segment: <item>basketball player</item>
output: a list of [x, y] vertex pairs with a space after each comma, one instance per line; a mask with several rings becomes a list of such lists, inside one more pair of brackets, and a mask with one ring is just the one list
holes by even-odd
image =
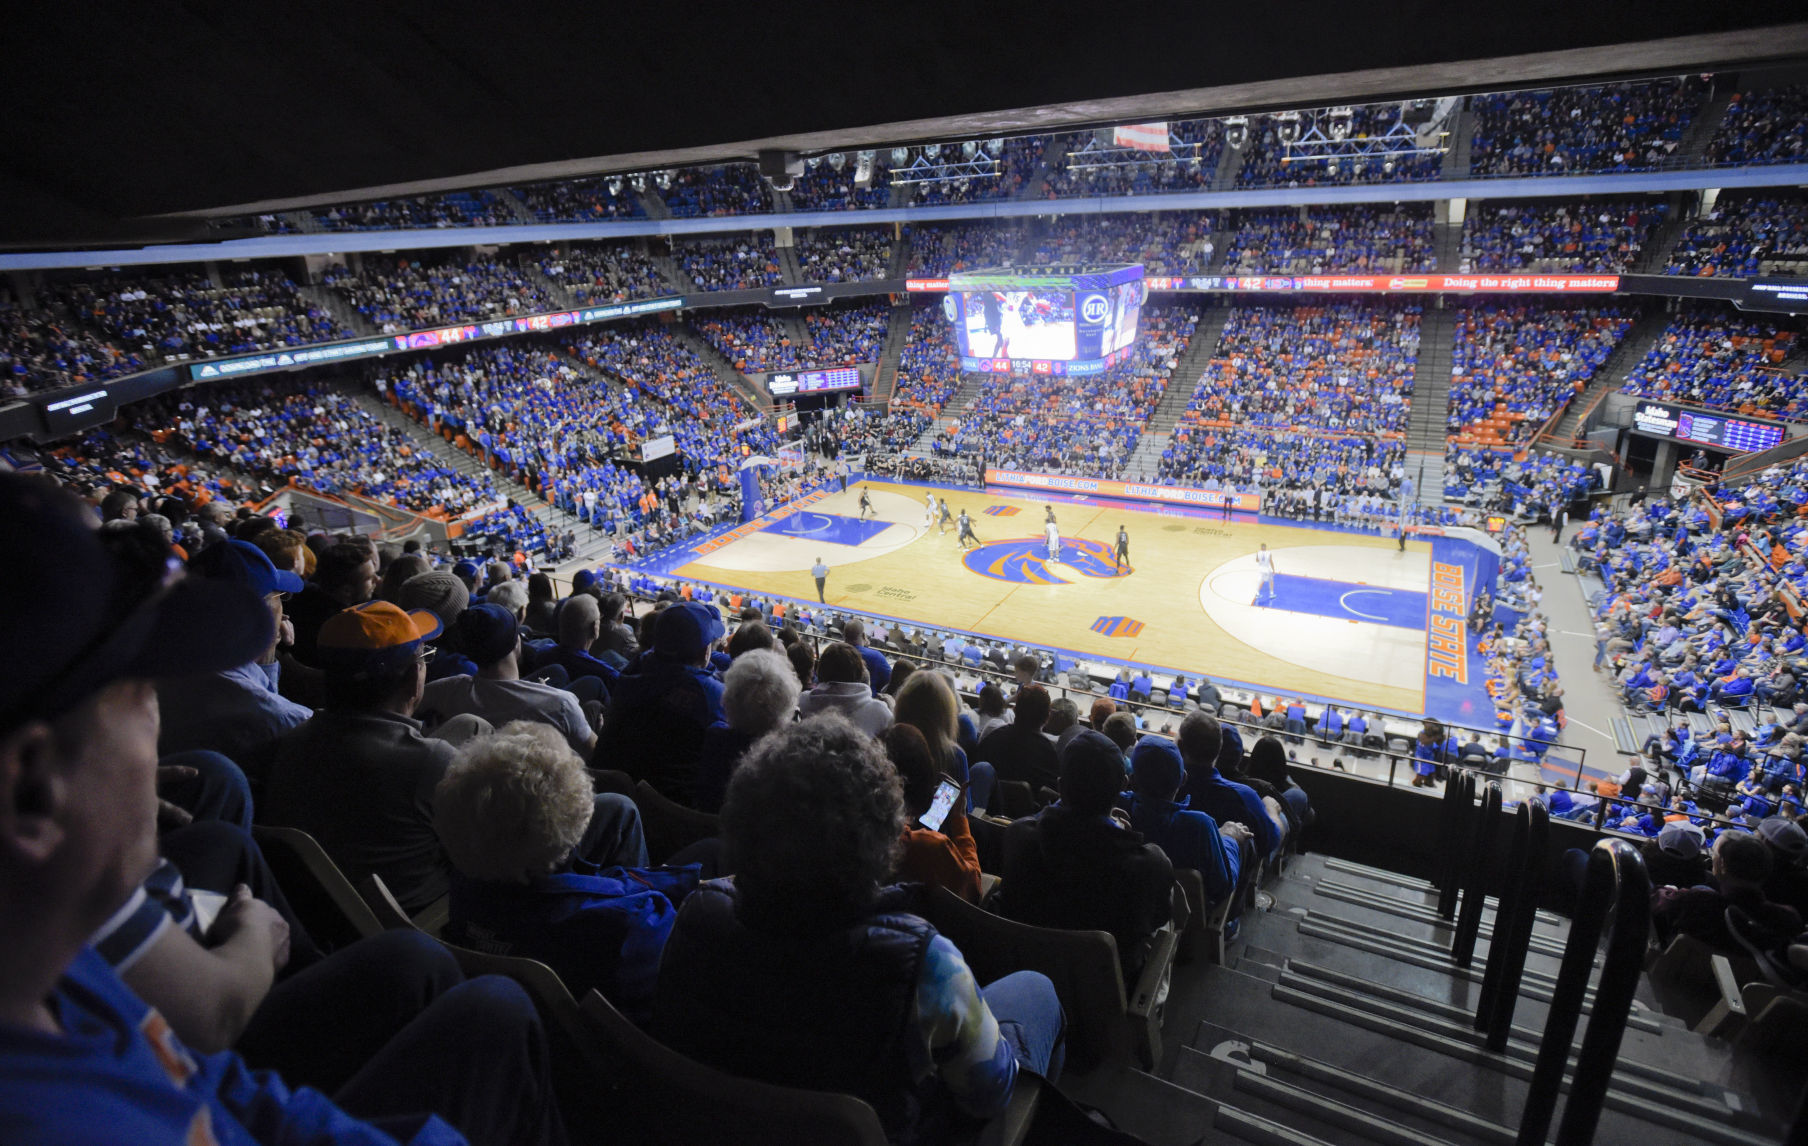
[[953, 519], [950, 509], [945, 499], [941, 499], [938, 509], [939, 516], [938, 521], [938, 535], [945, 535], [947, 527]]
[[1045, 524], [1056, 524], [1056, 518], [1051, 505], [1045, 504]]
[[1045, 530], [1047, 550], [1047, 557], [1049, 561], [1058, 561], [1060, 557], [1060, 539], [1057, 525], [1051, 513], [1049, 519], [1045, 524]]
[[1114, 560], [1114, 572], [1128, 564], [1129, 550], [1129, 540], [1126, 528], [1121, 523], [1116, 538], [1116, 546]]
[[863, 521], [868, 514], [876, 515], [870, 500], [870, 492], [868, 487], [863, 485], [859, 500], [859, 511], [857, 520]]
[[937, 500], [933, 491], [926, 494], [925, 511], [925, 531], [935, 524]]
[[1258, 601], [1265, 597], [1272, 600], [1274, 592], [1275, 569], [1272, 555], [1268, 551], [1265, 543], [1261, 543], [1256, 558], [1258, 569], [1260, 573], [1260, 583], [1258, 593]]
[[957, 539], [964, 552], [967, 548], [967, 543], [970, 539], [977, 548], [981, 543], [972, 530], [971, 525], [971, 520], [964, 508], [959, 515], [957, 522]]

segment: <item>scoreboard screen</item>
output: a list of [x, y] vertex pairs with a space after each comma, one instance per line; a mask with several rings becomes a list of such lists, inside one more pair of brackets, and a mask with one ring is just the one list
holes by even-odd
[[952, 274], [944, 302], [966, 370], [989, 373], [1059, 375], [1099, 373], [1127, 357], [1136, 337], [1145, 290], [1142, 265], [1101, 267], [1057, 267], [987, 270]]
[[772, 372], [767, 375], [766, 382], [768, 392], [775, 397], [834, 391], [857, 390], [862, 387], [862, 378], [857, 366], [816, 370]]
[[1648, 400], [1641, 399], [1634, 408], [1633, 429], [1643, 433], [1698, 444], [1732, 453], [1747, 453], [1767, 450], [1781, 443], [1786, 436], [1786, 429], [1780, 424], [1739, 419]]

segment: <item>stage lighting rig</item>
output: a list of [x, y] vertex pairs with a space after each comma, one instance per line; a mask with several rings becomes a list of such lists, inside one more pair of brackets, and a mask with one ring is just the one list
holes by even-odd
[[1273, 116], [1277, 138], [1284, 144], [1291, 144], [1297, 142], [1301, 136], [1301, 117], [1297, 111], [1284, 111]]
[[1293, 141], [1282, 137], [1283, 151], [1280, 162], [1285, 165], [1323, 163], [1328, 174], [1336, 174], [1341, 168], [1341, 161], [1349, 161], [1358, 175], [1376, 165], [1388, 176], [1395, 174], [1400, 160], [1443, 155], [1448, 151], [1449, 132], [1436, 124], [1413, 126], [1403, 115], [1380, 134], [1352, 134], [1354, 110], [1345, 106], [1321, 112]]
[[1347, 106], [1331, 109], [1327, 115], [1328, 131], [1331, 139], [1341, 142], [1349, 137], [1353, 116], [1353, 110]]
[[1234, 150], [1241, 150], [1249, 140], [1249, 121], [1246, 116], [1238, 115], [1229, 117], [1224, 120], [1225, 139], [1227, 146]]

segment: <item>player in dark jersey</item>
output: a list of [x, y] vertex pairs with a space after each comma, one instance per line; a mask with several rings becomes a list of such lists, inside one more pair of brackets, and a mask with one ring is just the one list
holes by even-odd
[[964, 509], [960, 512], [957, 522], [957, 540], [961, 545], [963, 551], [967, 549], [967, 543], [970, 539], [976, 547], [982, 544], [973, 531], [971, 520]]
[[876, 515], [871, 502], [868, 487], [863, 485], [859, 500], [859, 511], [857, 519], [863, 521], [868, 514]]
[[946, 499], [941, 499], [939, 507], [939, 526], [938, 535], [945, 535], [947, 526], [953, 522], [953, 516], [947, 503]]
[[1120, 524], [1116, 539], [1116, 546], [1114, 560], [1114, 571], [1129, 564], [1129, 540], [1127, 532], [1124, 526]]

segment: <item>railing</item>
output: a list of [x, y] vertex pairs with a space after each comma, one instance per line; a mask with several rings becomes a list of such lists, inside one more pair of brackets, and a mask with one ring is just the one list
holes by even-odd
[[1596, 1129], [1639, 979], [1650, 930], [1650, 880], [1638, 851], [1623, 840], [1601, 840], [1589, 852], [1582, 890], [1548, 1009], [1548, 1017], [1522, 1112], [1517, 1141], [1520, 1146], [1544, 1146], [1563, 1081], [1579, 1015], [1604, 926], [1612, 913], [1606, 956], [1555, 1141], [1558, 1146], [1588, 1146]]
[[1475, 1029], [1483, 1033], [1489, 1051], [1504, 1052], [1516, 1006], [1543, 877], [1549, 833], [1549, 815], [1543, 800], [1533, 799], [1521, 804], [1515, 815], [1511, 846], [1504, 873], [1485, 973], [1478, 1000]]
[[[1460, 911], [1452, 940], [1452, 960], [1459, 967], [1468, 968], [1472, 963], [1482, 915], [1494, 849], [1494, 839], [1498, 831], [1502, 798], [1500, 784], [1491, 782], [1486, 785], [1478, 812], [1473, 821], [1475, 828], [1472, 845], [1467, 843], [1459, 851], [1464, 856]], [[1495, 937], [1500, 940], [1498, 916]]]
[[1438, 853], [1442, 864], [1435, 881], [1439, 892], [1437, 911], [1442, 919], [1451, 920], [1455, 919], [1462, 874], [1462, 858], [1466, 850], [1465, 840], [1472, 820], [1475, 778], [1474, 773], [1464, 769], [1453, 774], [1447, 783], [1440, 811], [1440, 845]]

